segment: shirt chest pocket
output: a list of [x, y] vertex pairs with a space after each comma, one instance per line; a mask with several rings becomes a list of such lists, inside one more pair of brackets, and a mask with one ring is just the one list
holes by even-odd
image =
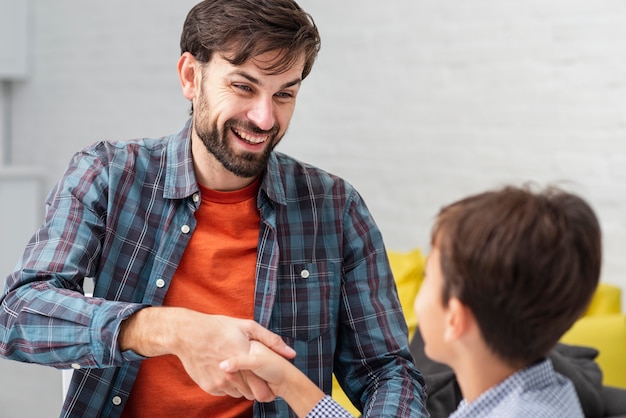
[[341, 282], [340, 263], [325, 261], [324, 262], [293, 264], [279, 264], [276, 299], [272, 315], [272, 329], [277, 333], [285, 337], [308, 342], [316, 339], [331, 329], [335, 328], [338, 319], [339, 299]]

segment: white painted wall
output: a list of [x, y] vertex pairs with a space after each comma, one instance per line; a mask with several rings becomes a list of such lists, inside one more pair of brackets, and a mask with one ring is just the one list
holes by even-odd
[[[626, 288], [626, 141], [626, 2], [615, 0], [529, 0], [524, 2], [399, 0], [384, 2], [369, 0], [302, 0], [300, 4], [314, 16], [322, 34], [322, 51], [312, 74], [303, 84], [295, 117], [281, 150], [343, 176], [359, 188], [375, 216], [391, 248], [403, 250], [417, 246], [427, 249], [431, 221], [441, 206], [470, 193], [512, 182], [558, 182], [586, 197], [599, 214], [604, 232], [605, 257], [603, 280]], [[32, 0], [32, 66], [29, 79], [13, 84], [12, 161], [18, 165], [33, 166], [45, 173], [46, 191], [61, 174], [74, 151], [97, 140], [166, 135], [179, 129], [186, 119], [188, 106], [180, 94], [175, 66], [179, 54], [178, 39], [184, 16], [196, 0], [113, 0], [98, 3], [75, 0]]]
[[626, 58], [626, 3], [618, 1], [561, 0], [516, 2], [478, 1], [467, 2], [393, 1], [384, 3], [349, 0], [334, 2], [311, 0], [305, 4], [316, 18], [324, 38], [319, 64], [305, 85], [290, 137], [283, 149], [347, 177], [361, 190], [385, 235], [389, 248], [407, 249], [416, 246], [428, 248], [430, 224], [441, 205], [470, 193], [512, 182], [558, 183], [585, 196], [598, 213], [603, 228], [605, 252], [602, 280], [626, 287]]

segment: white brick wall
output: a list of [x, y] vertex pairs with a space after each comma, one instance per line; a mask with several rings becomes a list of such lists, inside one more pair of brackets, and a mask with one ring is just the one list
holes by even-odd
[[[316, 67], [304, 86], [290, 133], [280, 148], [344, 176], [359, 187], [377, 218], [391, 248], [407, 249], [416, 245], [427, 248], [430, 222], [440, 206], [468, 193], [513, 181], [565, 182], [588, 198], [600, 215], [605, 232], [606, 256], [604, 280], [626, 286], [621, 242], [626, 232], [626, 181], [626, 148], [623, 138], [626, 128], [626, 43], [626, 3], [618, 1], [439, 2], [403, 0], [387, 3], [383, 9], [378, 2], [358, 0], [303, 0], [302, 5], [313, 14], [322, 32], [323, 48]], [[73, 151], [98, 139], [161, 135], [177, 130], [186, 117], [187, 107], [180, 94], [175, 71], [180, 29], [185, 13], [196, 0], [158, 5], [153, 1], [114, 1], [98, 4], [69, 0], [53, 2], [33, 0], [32, 78], [14, 85], [14, 162], [42, 167], [49, 173], [47, 187], [60, 175]]]
[[471, 193], [510, 182], [558, 183], [585, 196], [596, 210], [603, 226], [605, 251], [603, 280], [626, 287], [626, 112], [626, 3], [618, 1], [544, 1], [510, 2], [481, 1], [463, 2], [402, 1], [379, 3], [354, 0], [334, 3], [312, 0], [305, 4], [316, 19], [323, 35], [323, 47], [318, 66], [305, 86], [290, 138], [282, 148], [343, 175], [358, 186], [375, 215], [391, 248], [407, 249], [416, 245], [427, 248], [431, 221], [441, 205]]
[[[604, 230], [605, 260], [602, 280], [626, 287], [626, 73], [626, 3], [618, 0], [532, 0], [521, 2], [400, 0], [383, 2], [371, 0], [302, 0], [300, 4], [314, 16], [322, 34], [322, 52], [310, 78], [305, 80], [292, 126], [280, 149], [345, 177], [359, 188], [380, 225], [390, 248], [407, 249], [417, 246], [427, 249], [431, 222], [440, 207], [467, 194], [511, 182], [558, 182], [586, 197], [598, 213]], [[185, 120], [188, 108], [180, 93], [175, 69], [179, 34], [185, 14], [196, 1], [114, 0], [98, 3], [75, 0], [32, 0], [33, 34], [31, 78], [14, 86], [14, 164], [35, 166], [47, 173], [46, 190], [60, 176], [73, 152], [99, 138], [120, 139], [138, 136], [158, 136], [178, 130]]]

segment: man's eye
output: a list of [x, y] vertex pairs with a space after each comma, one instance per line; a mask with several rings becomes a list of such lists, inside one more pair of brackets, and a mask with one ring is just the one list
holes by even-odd
[[252, 90], [248, 85], [240, 84], [236, 84], [235, 87], [236, 88], [246, 92], [251, 92]]
[[276, 96], [282, 99], [288, 99], [293, 98], [293, 94], [285, 92], [280, 92], [276, 94]]

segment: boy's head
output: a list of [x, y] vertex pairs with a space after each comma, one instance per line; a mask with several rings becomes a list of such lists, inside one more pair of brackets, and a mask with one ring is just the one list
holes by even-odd
[[[547, 355], [563, 334], [585, 310], [599, 281], [601, 262], [601, 235], [599, 223], [591, 207], [579, 197], [552, 187], [536, 193], [527, 188], [506, 187], [500, 190], [487, 192], [468, 197], [443, 208], [440, 212], [432, 231], [432, 251], [423, 288], [425, 292], [438, 293], [438, 300], [425, 300], [428, 296], [424, 295], [416, 301], [416, 310], [427, 318], [418, 318], [424, 334], [424, 327], [442, 326], [427, 323], [437, 311], [446, 312], [451, 303], [466, 307], [475, 318], [485, 343], [493, 353], [509, 364], [520, 367], [536, 361]], [[429, 354], [435, 353], [436, 347], [432, 347]], [[428, 335], [423, 335], [428, 347]]]

